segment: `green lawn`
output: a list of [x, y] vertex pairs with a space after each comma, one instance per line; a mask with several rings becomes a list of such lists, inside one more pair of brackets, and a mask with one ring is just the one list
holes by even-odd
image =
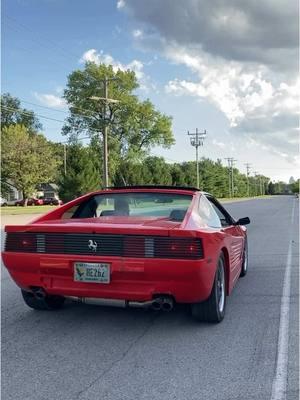
[[35, 214], [42, 214], [47, 212], [48, 211], [53, 210], [57, 207], [55, 206], [29, 206], [25, 207], [19, 206], [9, 206], [5, 207], [1, 207], [0, 209], [1, 215], [14, 215]]

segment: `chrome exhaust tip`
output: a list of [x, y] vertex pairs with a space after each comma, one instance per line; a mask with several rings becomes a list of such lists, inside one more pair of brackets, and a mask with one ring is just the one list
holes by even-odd
[[160, 311], [162, 307], [162, 302], [160, 298], [156, 298], [158, 299], [154, 299], [152, 302], [151, 306], [152, 310], [156, 311]]
[[44, 300], [47, 295], [43, 288], [35, 288], [31, 290], [33, 291], [32, 292], [35, 297], [39, 300]]
[[161, 307], [163, 311], [168, 312], [169, 312], [173, 309], [174, 305], [174, 303], [172, 298], [164, 298], [162, 301]]

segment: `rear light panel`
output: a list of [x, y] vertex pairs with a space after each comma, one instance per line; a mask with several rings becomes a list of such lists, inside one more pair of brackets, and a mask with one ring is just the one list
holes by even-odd
[[37, 234], [29, 233], [8, 233], [6, 237], [5, 250], [5, 251], [32, 252], [37, 252]]
[[202, 243], [201, 239], [189, 238], [154, 238], [154, 257], [161, 258], [182, 258], [197, 259], [203, 257], [203, 252]]
[[[202, 240], [198, 238], [165, 237], [157, 236], [119, 235], [87, 234], [40, 233], [33, 233], [8, 233], [6, 238], [5, 251], [10, 252], [23, 252], [53, 254], [78, 254], [96, 256], [112, 256], [136, 258], [200, 259], [203, 258], [203, 251]], [[96, 250], [94, 246], [90, 247], [89, 242], [97, 243]]]

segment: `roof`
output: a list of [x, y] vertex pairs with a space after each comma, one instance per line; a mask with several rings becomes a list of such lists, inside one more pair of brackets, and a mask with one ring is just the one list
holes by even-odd
[[54, 183], [42, 183], [38, 185], [37, 188], [39, 190], [47, 191], [51, 190], [58, 191], [58, 186]]
[[123, 190], [121, 189], [127, 190], [134, 189], [132, 190], [141, 189], [162, 189], [179, 190], [183, 190], [195, 192], [196, 191], [200, 191], [200, 189], [198, 188], [186, 186], [179, 186], [161, 185], [134, 185], [130, 186], [112, 187], [108, 187], [105, 189], [114, 190]]

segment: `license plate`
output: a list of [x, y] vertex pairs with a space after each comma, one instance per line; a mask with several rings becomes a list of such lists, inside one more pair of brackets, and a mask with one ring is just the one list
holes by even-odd
[[106, 283], [110, 283], [110, 264], [104, 263], [90, 263], [74, 262], [74, 281], [81, 282]]

